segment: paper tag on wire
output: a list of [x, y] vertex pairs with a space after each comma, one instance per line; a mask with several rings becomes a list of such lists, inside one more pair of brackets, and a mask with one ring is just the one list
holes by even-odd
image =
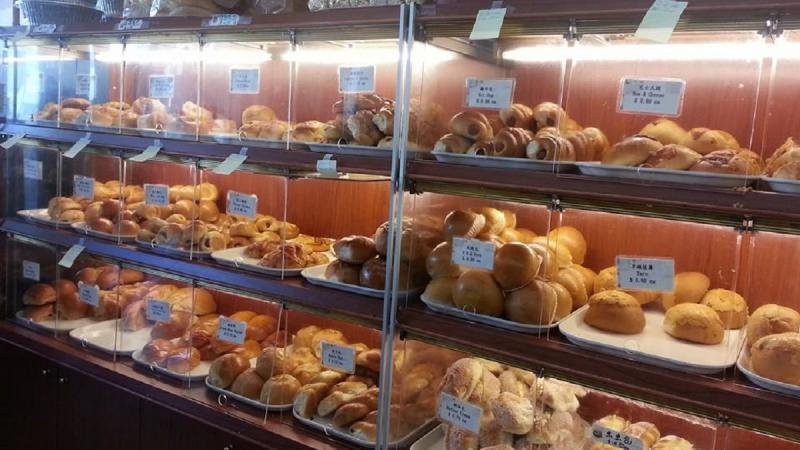
[[440, 394], [440, 399], [438, 413], [439, 418], [460, 428], [462, 428], [477, 434], [480, 430], [480, 420], [483, 412], [481, 408], [465, 401], [464, 401], [444, 392]]
[[2, 143], [0, 145], [3, 149], [7, 150], [9, 149], [21, 141], [25, 137], [25, 133], [20, 133], [12, 136], [6, 140]]
[[316, 171], [322, 175], [333, 176], [338, 176], [337, 161], [334, 159], [332, 154], [325, 154], [324, 157], [316, 162]]
[[668, 43], [673, 32], [681, 15], [689, 3], [684, 1], [664, 0], [655, 0], [645, 15], [636, 32], [635, 37], [640, 39], [644, 39], [661, 43]]
[[170, 202], [169, 190], [169, 186], [164, 184], [144, 184], [145, 198], [145, 204], [157, 206], [169, 206]]
[[648, 447], [645, 447], [641, 439], [621, 432], [612, 430], [595, 424], [591, 426], [590, 434], [593, 441], [610, 445], [623, 450], [644, 450]]
[[502, 109], [506, 109], [510, 107], [512, 103], [515, 86], [515, 79], [480, 79], [470, 78], [466, 80], [466, 106], [472, 108]]
[[355, 372], [355, 350], [353, 347], [334, 344], [323, 341], [321, 344], [322, 357], [321, 362], [324, 367], [345, 372], [351, 374]]
[[169, 302], [153, 299], [148, 299], [146, 305], [146, 318], [151, 321], [160, 322], [171, 322], [171, 306]]
[[91, 142], [91, 134], [87, 133], [84, 137], [75, 142], [66, 152], [62, 155], [67, 158], [73, 158], [89, 145]]
[[618, 111], [622, 113], [646, 114], [675, 117], [681, 115], [686, 81], [678, 79], [658, 78], [651, 79], [641, 78], [626, 78], [621, 79], [618, 107]]
[[625, 289], [642, 290], [664, 292], [672, 292], [674, 289], [674, 259], [670, 258], [639, 258], [633, 257], [617, 256], [616, 260], [617, 272], [617, 284], [619, 288]]
[[94, 199], [94, 190], [95, 182], [94, 178], [79, 175], [75, 175], [73, 183], [73, 195], [76, 197], [92, 200]]
[[231, 154], [215, 168], [213, 169], [213, 173], [221, 175], [229, 175], [239, 168], [247, 158], [247, 147], [242, 147], [239, 153], [235, 153]]
[[493, 270], [494, 258], [496, 247], [494, 243], [473, 239], [453, 237], [452, 262], [454, 264], [488, 270]]
[[235, 191], [228, 191], [227, 196], [227, 200], [226, 213], [255, 220], [257, 214], [258, 196], [251, 194], [247, 194]]
[[38, 180], [42, 180], [43, 176], [43, 165], [42, 161], [29, 159], [25, 158], [23, 161], [23, 177], [26, 179]]
[[371, 93], [375, 91], [375, 75], [376, 69], [375, 65], [369, 65], [367, 66], [339, 66], [338, 70], [339, 76], [339, 93]]
[[507, 10], [506, 8], [489, 9], [479, 10], [469, 38], [469, 40], [477, 40], [496, 39], [499, 37]]
[[79, 298], [82, 302], [96, 307], [99, 303], [99, 291], [98, 286], [86, 283], [80, 282], [78, 283], [79, 293]]
[[233, 320], [223, 316], [220, 316], [218, 329], [217, 338], [221, 340], [240, 345], [244, 343], [245, 339], [247, 323], [243, 321]]
[[116, 31], [123, 31], [136, 30], [147, 29], [150, 23], [142, 19], [124, 19], [118, 23], [115, 27]]
[[149, 160], [156, 156], [162, 148], [163, 146], [160, 140], [156, 139], [153, 144], [149, 146], [141, 153], [130, 158], [129, 161], [140, 162], [144, 162]]

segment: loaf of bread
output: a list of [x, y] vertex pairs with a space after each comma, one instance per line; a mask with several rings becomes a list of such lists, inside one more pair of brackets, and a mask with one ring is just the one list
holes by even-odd
[[724, 335], [724, 325], [718, 314], [711, 308], [702, 304], [686, 303], [681, 303], [667, 310], [664, 319], [664, 330], [673, 337], [692, 342], [710, 345], [722, 343]]
[[598, 329], [623, 334], [637, 334], [643, 331], [645, 324], [644, 314], [638, 301], [632, 296], [624, 292], [616, 290], [605, 290], [592, 295], [589, 300], [589, 306], [584, 317], [586, 323]]

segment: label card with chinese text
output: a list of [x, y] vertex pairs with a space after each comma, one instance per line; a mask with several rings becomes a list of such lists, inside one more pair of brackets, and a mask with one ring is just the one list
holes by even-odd
[[34, 160], [25, 158], [23, 161], [23, 175], [25, 179], [42, 180], [43, 176], [43, 165], [42, 161]]
[[151, 75], [149, 78], [149, 96], [158, 99], [168, 99], [174, 97], [175, 85], [175, 79], [174, 75]]
[[94, 190], [95, 182], [94, 178], [76, 175], [74, 177], [73, 191], [73, 195], [76, 197], [85, 198], [90, 200], [94, 199]]
[[246, 331], [247, 323], [242, 321], [233, 320], [223, 316], [219, 316], [219, 325], [217, 333], [218, 339], [228, 342], [240, 345], [244, 344]]
[[94, 86], [93, 79], [95, 77], [90, 74], [75, 74], [75, 95], [81, 97], [86, 97], [93, 98], [93, 84]]
[[253, 68], [231, 68], [229, 74], [229, 92], [233, 94], [258, 94], [260, 90], [260, 69], [257, 67]]
[[351, 374], [355, 372], [355, 350], [353, 347], [334, 344], [323, 341], [321, 344], [322, 348], [322, 365], [328, 368], [345, 372]]
[[170, 322], [171, 318], [171, 308], [169, 302], [153, 299], [148, 299], [146, 306], [146, 318], [151, 321], [160, 322]]
[[79, 293], [79, 299], [83, 302], [89, 305], [97, 307], [99, 303], [99, 288], [95, 285], [80, 282], [78, 283]]
[[682, 108], [686, 81], [678, 79], [670, 79], [662, 78], [658, 79], [630, 78], [625, 77], [621, 81], [618, 105], [619, 112], [624, 113], [646, 114], [672, 117], [679, 116]]
[[169, 206], [170, 202], [169, 190], [169, 186], [164, 184], [144, 184], [145, 198], [145, 202], [147, 205], [162, 206]]
[[593, 425], [590, 431], [591, 439], [595, 442], [599, 442], [613, 446], [623, 450], [645, 450], [646, 448], [640, 438], [632, 436], [597, 425]]
[[467, 430], [477, 434], [480, 430], [480, 419], [483, 412], [481, 408], [470, 403], [461, 400], [447, 393], [441, 393], [439, 405], [438, 416], [441, 419], [456, 426]]
[[684, 1], [664, 0], [655, 0], [645, 15], [638, 28], [635, 35], [636, 38], [649, 40], [661, 43], [668, 43], [681, 15], [689, 3]]
[[376, 69], [374, 65], [366, 66], [339, 66], [339, 93], [371, 93], [375, 91], [375, 71]]
[[616, 260], [617, 272], [617, 283], [618, 287], [624, 289], [643, 290], [665, 292], [672, 292], [674, 289], [674, 260], [670, 258], [645, 258], [617, 256]]
[[453, 239], [452, 263], [460, 265], [488, 270], [493, 270], [494, 256], [496, 248], [495, 243], [480, 241], [480, 240], [457, 237]]
[[80, 255], [85, 248], [83, 244], [85, 240], [81, 239], [80, 244], [76, 244], [71, 247], [65, 253], [59, 261], [59, 265], [67, 268], [71, 268], [74, 263], [75, 259]]
[[506, 109], [510, 107], [512, 103], [515, 84], [515, 79], [497, 79], [493, 80], [468, 78], [466, 81], [466, 106], [473, 108], [500, 109]]
[[226, 211], [228, 214], [240, 216], [248, 218], [252, 220], [256, 219], [257, 212], [258, 196], [234, 191], [229, 191], [227, 197], [227, 204]]
[[507, 9], [505, 8], [489, 9], [479, 10], [469, 38], [469, 40], [475, 40], [498, 39]]
[[34, 261], [22, 260], [22, 268], [23, 278], [35, 281], [40, 281], [40, 265]]

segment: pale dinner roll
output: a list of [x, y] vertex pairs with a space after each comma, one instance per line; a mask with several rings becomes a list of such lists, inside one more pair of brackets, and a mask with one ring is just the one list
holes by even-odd
[[511, 290], [519, 288], [528, 284], [539, 271], [543, 259], [527, 245], [523, 243], [515, 242], [506, 244], [499, 248], [495, 253], [493, 275], [498, 284], [505, 290]]
[[722, 343], [724, 335], [724, 324], [714, 310], [705, 305], [690, 303], [683, 303], [674, 306], [665, 313], [663, 326], [665, 331], [673, 337], [696, 343], [710, 345]]
[[559, 267], [557, 256], [555, 251], [549, 246], [541, 242], [534, 242], [526, 245], [538, 255], [541, 260], [541, 264], [537, 275], [548, 278], [552, 278], [558, 273]]
[[571, 266], [561, 269], [554, 278], [554, 281], [563, 286], [570, 294], [572, 301], [572, 308], [576, 309], [588, 303], [589, 293], [584, 282], [584, 277], [581, 271], [577, 269], [578, 265], [571, 265]]
[[589, 306], [584, 316], [584, 322], [598, 329], [621, 334], [637, 334], [643, 331], [645, 324], [645, 317], [640, 305], [636, 298], [622, 291], [616, 290], [606, 290], [594, 294], [589, 300]]
[[754, 372], [766, 378], [789, 384], [800, 385], [800, 333], [793, 332], [774, 334], [762, 337], [751, 347], [751, 363]]
[[508, 210], [503, 209], [502, 212], [504, 216], [506, 229], [513, 229], [517, 227], [517, 217], [515, 212]]
[[551, 249], [555, 257], [554, 261], [555, 263], [555, 267], [553, 267], [553, 273], [557, 272], [558, 269], [569, 266], [573, 263], [572, 256], [569, 249], [564, 245], [562, 245], [556, 240], [547, 236], [538, 236], [532, 240], [530, 245], [534, 247], [538, 245], [548, 247]]
[[557, 295], [557, 303], [556, 308], [555, 321], [558, 321], [564, 318], [572, 312], [573, 308], [573, 302], [572, 297], [568, 290], [564, 286], [557, 282], [553, 281], [548, 281], [548, 283], [555, 291]]
[[481, 214], [477, 214], [471, 211], [455, 210], [446, 215], [443, 227], [444, 237], [447, 242], [452, 242], [453, 237], [475, 238], [483, 229], [486, 224], [486, 218]]
[[505, 214], [496, 208], [488, 207], [483, 207], [472, 211], [474, 212], [483, 215], [485, 219], [485, 223], [483, 228], [480, 233], [488, 233], [497, 235], [504, 229], [506, 228], [506, 223]]
[[537, 237], [536, 233], [531, 230], [524, 228], [516, 228], [515, 230], [519, 235], [521, 242], [528, 243], [532, 243], [535, 238]]
[[458, 277], [451, 277], [449, 278], [435, 278], [430, 281], [426, 287], [424, 292], [422, 295], [427, 302], [451, 306], [454, 304], [452, 294], [453, 287]]
[[555, 239], [558, 245], [559, 246], [565, 246], [571, 255], [572, 262], [576, 264], [583, 264], [587, 250], [587, 243], [582, 233], [576, 228], [568, 226], [562, 226], [554, 229], [548, 233], [548, 237]]
[[442, 242], [432, 250], [426, 259], [426, 269], [430, 277], [434, 279], [445, 277], [456, 277], [460, 275], [463, 269], [458, 265], [452, 263], [452, 244], [449, 242]]
[[747, 323], [746, 329], [747, 341], [748, 345], [752, 345], [761, 338], [768, 335], [789, 332], [797, 332], [800, 328], [800, 313], [790, 308], [774, 304], [766, 304], [756, 309], [750, 317]]
[[650, 303], [656, 300], [659, 296], [658, 292], [650, 291], [633, 290], [625, 289], [619, 289], [617, 285], [617, 266], [611, 266], [599, 272], [595, 278], [593, 286], [593, 292], [596, 293], [608, 290], [620, 290], [634, 297], [642, 305]]
[[702, 273], [698, 272], [682, 272], [675, 275], [674, 280], [674, 288], [673, 292], [666, 292], [661, 294], [661, 304], [664, 311], [679, 303], [699, 303], [710, 287], [711, 281], [709, 277]]
[[470, 312], [494, 316], [500, 316], [503, 312], [503, 305], [504, 301], [502, 291], [489, 272], [475, 269], [471, 269], [464, 272], [457, 280], [452, 289], [452, 295], [455, 306]]
[[669, 119], [663, 118], [659, 118], [645, 125], [638, 134], [651, 137], [665, 145], [674, 144], [678, 144], [684, 140], [687, 135], [687, 131], [681, 127], [681, 126]]
[[555, 322], [559, 310], [564, 310], [558, 306], [559, 296], [557, 292], [551, 284], [545, 281], [536, 279], [526, 286], [509, 293], [506, 299], [505, 304], [506, 316], [513, 321], [527, 324], [540, 325], [546, 325]]
[[748, 306], [744, 298], [737, 293], [729, 290], [721, 289], [712, 289], [705, 294], [700, 304], [707, 306], [714, 310], [718, 314], [726, 329], [737, 329], [741, 328], [746, 324], [748, 315]]

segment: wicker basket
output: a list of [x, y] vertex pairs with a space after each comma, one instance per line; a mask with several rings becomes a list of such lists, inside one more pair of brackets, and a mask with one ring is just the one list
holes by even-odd
[[100, 21], [103, 15], [102, 11], [89, 6], [84, 3], [56, 1], [30, 0], [20, 0], [17, 4], [17, 6], [32, 25], [50, 24], [59, 25], [73, 25]]
[[103, 12], [106, 17], [110, 17], [119, 18], [123, 17], [124, 5], [124, 0], [97, 0], [97, 8]]

